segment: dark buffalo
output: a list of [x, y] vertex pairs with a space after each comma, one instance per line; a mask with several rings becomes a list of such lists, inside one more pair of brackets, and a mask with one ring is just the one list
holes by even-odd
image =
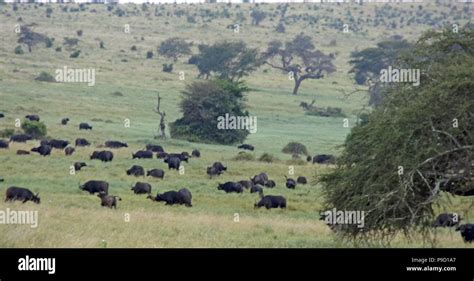
[[237, 182], [242, 186], [247, 189], [252, 188], [254, 185], [252, 181], [248, 180], [242, 180]]
[[49, 145], [54, 148], [57, 149], [64, 149], [69, 145], [69, 141], [63, 140], [59, 140], [53, 139], [49, 141]]
[[31, 153], [29, 151], [23, 150], [17, 150], [16, 154], [19, 155], [28, 155]]
[[199, 158], [201, 155], [199, 150], [195, 149], [192, 151], [192, 157], [194, 157]]
[[26, 115], [25, 118], [31, 121], [40, 121], [40, 117], [37, 115]]
[[76, 150], [72, 147], [66, 147], [64, 151], [65, 151], [65, 155], [68, 156], [72, 155], [75, 151]]
[[252, 179], [251, 177], [251, 181], [255, 184], [265, 185], [268, 180], [268, 175], [265, 173], [261, 173], [257, 175], [255, 175]]
[[168, 191], [161, 194], [156, 194], [158, 195], [154, 198], [150, 195], [146, 198], [149, 198], [153, 200], [158, 202], [163, 201], [167, 203], [164, 205], [183, 204], [188, 207], [192, 207], [192, 197], [191, 193], [188, 189], [184, 188], [183, 188], [178, 191]]
[[129, 144], [118, 141], [106, 141], [105, 143], [105, 147], [110, 148], [117, 148], [128, 147], [128, 145]]
[[8, 149], [9, 147], [9, 142], [4, 140], [0, 140], [0, 148], [3, 149]]
[[110, 151], [94, 151], [90, 157], [91, 160], [96, 159], [100, 160], [104, 162], [108, 162], [112, 161], [114, 156], [112, 152]]
[[106, 181], [90, 180], [84, 184], [79, 186], [80, 189], [88, 192], [91, 194], [103, 192], [108, 195], [108, 191], [109, 185]]
[[335, 159], [333, 155], [319, 154], [321, 155], [315, 155], [313, 158], [313, 165], [314, 163], [323, 164], [333, 164], [335, 161]]
[[274, 188], [276, 185], [275, 181], [271, 180], [269, 180], [265, 183], [265, 187], [272, 188]]
[[157, 152], [157, 158], [160, 159], [166, 159], [168, 155], [168, 153], [164, 152]]
[[181, 153], [171, 153], [167, 155], [167, 158], [170, 158], [175, 157], [180, 159], [180, 161], [188, 162], [188, 156], [184, 155]]
[[149, 184], [144, 182], [137, 182], [134, 187], [133, 185], [131, 189], [136, 194], [151, 194], [152, 188], [153, 187]]
[[25, 142], [29, 140], [32, 140], [32, 137], [30, 135], [22, 134], [16, 134], [18, 135], [13, 135], [10, 137], [10, 141], [13, 142]]
[[460, 231], [461, 235], [463, 238], [464, 242], [469, 242], [470, 244], [473, 240], [474, 242], [474, 224], [464, 224], [459, 226], [454, 230], [459, 231]]
[[87, 165], [86, 163], [82, 162], [76, 162], [75, 161], [74, 166], [75, 171], [77, 171], [81, 170], [82, 167], [86, 167]]
[[83, 138], [77, 138], [75, 141], [75, 146], [90, 146], [90, 142]]
[[69, 118], [64, 118], [61, 120], [61, 124], [63, 125], [67, 125], [70, 120]]
[[267, 195], [268, 196], [263, 196], [259, 202], [255, 204], [255, 208], [265, 207], [266, 209], [277, 208], [286, 208], [287, 204], [286, 200], [283, 196], [279, 196]]
[[249, 144], [243, 144], [239, 146], [238, 145], [238, 149], [241, 149], [253, 151], [254, 150], [254, 146]]
[[223, 190], [227, 193], [233, 193], [231, 192], [242, 193], [243, 191], [243, 186], [236, 182], [227, 182], [223, 184], [220, 184], [219, 182], [217, 189], [219, 190]]
[[159, 145], [147, 144], [146, 146], [146, 150], [148, 150], [154, 152], [164, 152], [164, 151], [163, 147]]
[[31, 150], [32, 152], [36, 152], [43, 156], [47, 156], [51, 154], [52, 148], [51, 146], [47, 145], [41, 145], [38, 147], [32, 148]]
[[163, 179], [164, 177], [165, 172], [161, 169], [154, 169], [147, 171], [147, 176], [149, 176]]
[[0, 113], [0, 118], [4, 118], [5, 117], [4, 113]]
[[253, 185], [250, 190], [250, 193], [263, 193], [263, 188], [261, 186], [257, 185]]
[[290, 178], [287, 178], [285, 175], [286, 183], [286, 187], [290, 189], [295, 189], [296, 185], [296, 181], [294, 179]]
[[213, 167], [219, 171], [222, 172], [227, 170], [227, 166], [226, 168], [221, 162], [214, 162], [212, 166]]
[[116, 210], [117, 202], [117, 198], [120, 202], [122, 200], [119, 196], [107, 195], [107, 193], [103, 192], [99, 192], [98, 196], [101, 200], [101, 206], [111, 208], [115, 208]]
[[439, 215], [438, 215], [434, 222], [433, 223], [433, 227], [453, 227], [459, 224], [459, 223], [461, 219], [457, 214], [443, 213]]
[[211, 179], [213, 176], [217, 176], [221, 174], [223, 172], [221, 171], [216, 168], [212, 166], [211, 167], [207, 167], [207, 171], [206, 172], [209, 176]]
[[136, 158], [140, 159], [145, 158], [149, 159], [153, 158], [153, 153], [152, 151], [144, 150], [142, 151], [137, 151], [136, 153], [132, 154], [132, 158], [134, 159]]
[[13, 187], [9, 187], [6, 191], [6, 197], [5, 202], [11, 201], [10, 202], [18, 200], [18, 201], [22, 201], [22, 203], [26, 203], [27, 201], [31, 201], [37, 204], [40, 204], [40, 200], [38, 192], [36, 195], [28, 189], [26, 188], [11, 186]]
[[307, 180], [306, 177], [302, 176], [299, 176], [297, 179], [297, 183], [302, 184], [307, 184]]
[[174, 169], [179, 170], [180, 166], [180, 164], [181, 160], [177, 157], [169, 157], [165, 158], [164, 162], [168, 164], [168, 168], [170, 169]]
[[80, 123], [79, 125], [79, 129], [82, 130], [92, 130], [93, 128], [92, 126], [87, 123]]
[[137, 165], [133, 165], [131, 168], [126, 171], [127, 176], [128, 175], [139, 176], [143, 176], [145, 175], [145, 171], [143, 167]]

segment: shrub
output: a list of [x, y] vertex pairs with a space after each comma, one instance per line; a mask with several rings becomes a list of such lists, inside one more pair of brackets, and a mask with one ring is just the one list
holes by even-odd
[[24, 54], [24, 52], [22, 48], [20, 47], [22, 46], [18, 46], [14, 49], [14, 53], [20, 55]]
[[282, 150], [282, 152], [285, 153], [294, 155], [294, 154], [298, 155], [302, 154], [304, 155], [308, 155], [308, 153], [307, 148], [303, 144], [296, 142], [289, 142]]
[[51, 82], [56, 82], [55, 78], [53, 76], [46, 72], [41, 72], [39, 76], [35, 78], [36, 81]]
[[131, 51], [137, 51], [137, 47], [134, 45], [131, 47]]
[[251, 161], [255, 160], [255, 156], [253, 154], [246, 152], [240, 152], [239, 154], [234, 157], [233, 156], [233, 160], [240, 161]]
[[23, 129], [24, 133], [30, 135], [34, 138], [38, 138], [46, 136], [47, 132], [47, 130], [46, 125], [42, 122], [26, 120], [22, 123], [21, 128]]
[[46, 38], [45, 42], [46, 46], [46, 48], [51, 48], [53, 46], [54, 38]]
[[6, 128], [8, 129], [4, 129], [0, 131], [0, 137], [4, 138], [8, 138], [12, 136], [15, 132], [15, 130], [14, 129], [10, 129]]
[[164, 72], [168, 72], [166, 73], [172, 72], [173, 68], [173, 64], [163, 64], [163, 65], [162, 71]]
[[259, 161], [264, 162], [270, 163], [275, 162], [278, 160], [276, 157], [271, 154], [267, 153], [262, 154], [259, 158]]
[[80, 50], [77, 50], [73, 52], [70, 56], [70, 58], [78, 58], [81, 52]]
[[80, 30], [76, 31], [76, 32], [78, 36], [82, 36], [83, 35], [83, 31], [81, 30]]
[[148, 59], [152, 59], [154, 54], [153, 53], [152, 51], [148, 51], [146, 55], [147, 60]]
[[116, 92], [111, 93], [112, 96], [121, 97], [123, 96], [123, 93], [119, 91], [114, 91]]

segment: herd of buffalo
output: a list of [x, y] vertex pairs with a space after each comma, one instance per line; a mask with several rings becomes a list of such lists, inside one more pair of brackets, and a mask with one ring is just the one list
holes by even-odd
[[[264, 195], [264, 188], [274, 188], [276, 185], [275, 181], [270, 179], [266, 173], [262, 172], [246, 180], [232, 181], [218, 184], [217, 189], [229, 193], [243, 193], [246, 189], [251, 193], [259, 193], [260, 200], [254, 204], [255, 208], [265, 207], [266, 209], [287, 207], [287, 201], [285, 197], [276, 195]], [[132, 159], [151, 159], [155, 157], [164, 161], [170, 170], [174, 169], [179, 171], [182, 162], [188, 162], [190, 158], [198, 158], [202, 155], [199, 150], [195, 149], [190, 154], [186, 152], [176, 153], [166, 153], [162, 146], [154, 144], [147, 144], [145, 148], [132, 154]], [[177, 191], [169, 191], [152, 196], [152, 186], [145, 182], [137, 182], [130, 189], [136, 194], [146, 194], [148, 199], [159, 202], [164, 202], [168, 205], [178, 204], [192, 207], [192, 195], [188, 188], [182, 188]], [[70, 142], [66, 140], [50, 139], [43, 139], [38, 147], [33, 147], [31, 151], [47, 157], [53, 149], [63, 150], [66, 156], [71, 155], [75, 152], [76, 148], [89, 146], [92, 144], [86, 139], [78, 137], [75, 141], [75, 147], [69, 146]], [[117, 208], [117, 201], [123, 200], [119, 197], [109, 194], [109, 183], [101, 180], [90, 180], [79, 186], [79, 188], [91, 194], [98, 194], [102, 207]], [[450, 227], [457, 226], [456, 230], [460, 232], [465, 242], [474, 242], [474, 224], [459, 225], [459, 221], [455, 215], [446, 213], [438, 216], [433, 224], [434, 227]], [[30, 201], [39, 204], [40, 200], [39, 196], [26, 188], [11, 186], [6, 191], [6, 202], [18, 200], [24, 203]], [[163, 179], [166, 171], [159, 169], [153, 169], [146, 171], [142, 166], [134, 165], [125, 171], [128, 176], [146, 176]], [[97, 160], [110, 163], [114, 158], [114, 153], [109, 150], [93, 151], [89, 160]], [[8, 149], [10, 142], [25, 142], [34, 138], [26, 134], [13, 134], [9, 141], [0, 139], [0, 149]], [[207, 168], [206, 173], [210, 178], [218, 176], [228, 170], [221, 162], [216, 162]], [[334, 163], [335, 158], [331, 155], [322, 154], [307, 158], [314, 163], [325, 164]], [[298, 184], [307, 184], [307, 179], [303, 176], [299, 176], [296, 180], [285, 176], [287, 189], [295, 189]], [[118, 149], [128, 147], [128, 143], [110, 140], [99, 146], [111, 149]], [[73, 166], [76, 171], [80, 171], [83, 167], [87, 167], [86, 162], [75, 162]], [[79, 123], [79, 130], [93, 130], [92, 126], [86, 123]], [[237, 148], [254, 151], [255, 147], [249, 144], [242, 144]], [[28, 115], [24, 117], [32, 121], [40, 121], [39, 115]], [[23, 150], [17, 150], [17, 155], [25, 155], [31, 152]], [[67, 125], [70, 119], [66, 118], [61, 120], [61, 125]], [[0, 182], [4, 180], [0, 177]]]

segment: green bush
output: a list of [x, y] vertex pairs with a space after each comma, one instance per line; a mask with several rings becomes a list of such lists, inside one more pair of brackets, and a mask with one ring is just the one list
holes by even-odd
[[251, 161], [255, 160], [255, 156], [253, 154], [245, 152], [242, 152], [240, 153], [234, 157], [233, 156], [233, 160], [240, 161]]
[[294, 155], [294, 154], [298, 155], [302, 154], [304, 155], [308, 155], [308, 153], [307, 148], [303, 144], [296, 142], [289, 142], [282, 150], [282, 152], [285, 153]]
[[24, 53], [23, 48], [22, 50], [21, 46], [18, 46], [14, 49], [14, 53], [19, 55], [23, 55]]
[[270, 163], [275, 162], [278, 160], [274, 155], [267, 153], [262, 154], [259, 158], [259, 161], [264, 162]]
[[56, 82], [55, 78], [53, 76], [46, 72], [41, 72], [39, 76], [35, 78], [36, 81], [51, 82]]
[[6, 128], [8, 129], [4, 129], [0, 131], [0, 137], [4, 138], [8, 138], [12, 136], [15, 132], [15, 130], [14, 129], [10, 129]]
[[75, 58], [79, 57], [79, 56], [81, 52], [80, 50], [77, 50], [73, 52], [70, 56], [70, 58]]
[[46, 125], [42, 122], [26, 120], [22, 123], [21, 128], [23, 129], [24, 133], [30, 135], [34, 138], [38, 138], [46, 136], [47, 132], [47, 130]]

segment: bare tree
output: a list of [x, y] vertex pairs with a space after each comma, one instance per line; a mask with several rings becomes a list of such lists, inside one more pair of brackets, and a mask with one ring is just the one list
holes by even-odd
[[158, 130], [158, 135], [154, 137], [157, 138], [166, 138], [165, 128], [166, 130], [165, 119], [166, 114], [165, 112], [160, 110], [160, 108], [161, 98], [159, 94], [157, 96], [157, 106], [155, 110], [154, 111], [160, 115], [160, 122]]

